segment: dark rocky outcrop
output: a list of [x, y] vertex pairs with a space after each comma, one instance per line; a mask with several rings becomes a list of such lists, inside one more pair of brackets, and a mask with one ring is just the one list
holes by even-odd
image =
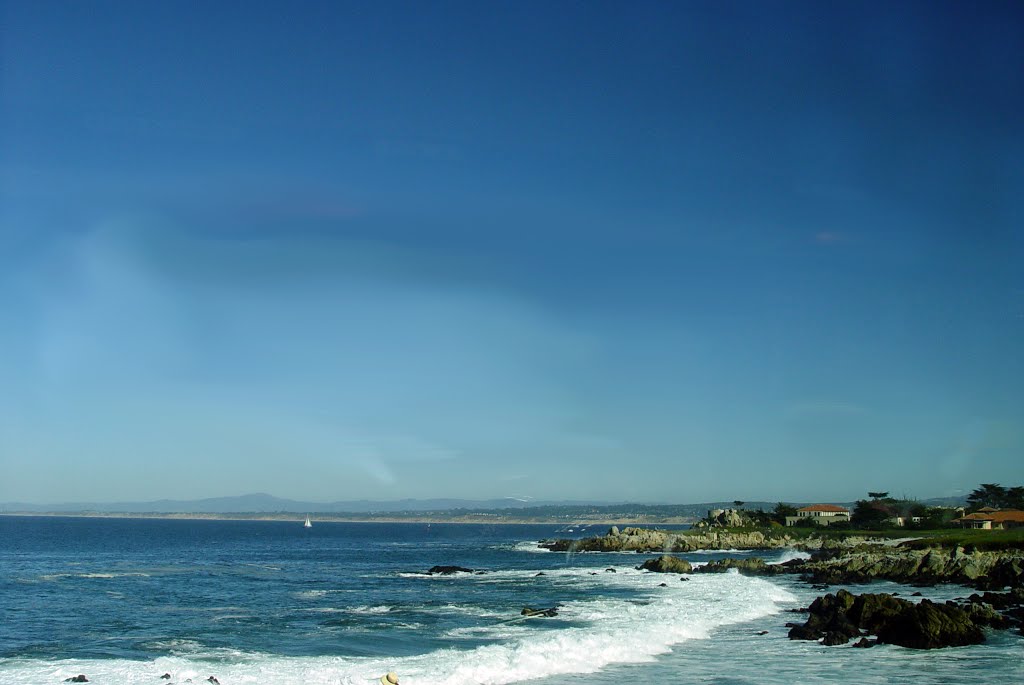
[[668, 555], [648, 560], [636, 568], [639, 570], [644, 570], [661, 573], [673, 573], [675, 574], [692, 572], [693, 568], [688, 561]]
[[744, 575], [774, 575], [787, 573], [789, 568], [779, 564], [767, 564], [763, 559], [756, 557], [746, 559], [739, 559], [729, 558], [712, 561], [694, 569], [694, 573], [723, 573], [733, 569]]
[[995, 610], [992, 606], [982, 603], [969, 602], [960, 605], [974, 623], [980, 626], [1003, 630], [1009, 628], [1011, 624], [1011, 619]]
[[524, 607], [521, 611], [521, 615], [529, 617], [540, 616], [552, 617], [556, 616], [558, 612], [557, 607], [552, 607], [544, 609], [537, 609], [529, 607]]
[[1014, 588], [1013, 590], [1004, 593], [988, 592], [970, 595], [967, 600], [973, 603], [983, 603], [988, 605], [997, 610], [1001, 610], [1024, 605], [1024, 588]]
[[951, 603], [937, 604], [926, 599], [919, 604], [911, 604], [878, 628], [878, 639], [880, 643], [888, 643], [916, 649], [928, 649], [984, 643], [984, 635], [980, 627], [973, 622], [967, 612]]
[[[845, 644], [851, 639], [875, 633], [878, 642], [918, 649], [926, 649], [977, 644], [984, 641], [982, 625], [992, 625], [989, 611], [965, 609], [953, 602], [940, 604], [925, 600], [918, 604], [886, 594], [865, 594], [857, 596], [841, 589], [837, 594], [829, 594], [815, 600], [809, 608], [810, 615], [806, 623], [794, 626], [789, 633], [790, 639], [820, 640], [827, 645]], [[973, 620], [975, 615], [986, 622], [980, 624]], [[869, 642], [857, 645], [870, 646]]]
[[79, 674], [79, 675], [65, 679], [64, 682], [72, 682], [74, 683], [89, 682], [89, 679], [83, 674]]
[[447, 575], [458, 573], [474, 573], [473, 569], [457, 566], [442, 566], [434, 566], [429, 569], [427, 573], [432, 575], [436, 574]]

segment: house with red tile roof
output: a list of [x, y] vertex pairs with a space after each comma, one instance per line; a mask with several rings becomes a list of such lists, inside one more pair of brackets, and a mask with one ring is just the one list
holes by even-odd
[[786, 526], [793, 526], [803, 521], [810, 521], [817, 525], [826, 526], [838, 523], [849, 523], [851, 514], [849, 510], [840, 506], [829, 504], [814, 504], [797, 510], [797, 516], [786, 516]]
[[1009, 509], [997, 510], [987, 507], [976, 512], [953, 520], [953, 523], [959, 523], [963, 528], [986, 529], [1005, 529], [1019, 527], [1024, 527], [1024, 511]]

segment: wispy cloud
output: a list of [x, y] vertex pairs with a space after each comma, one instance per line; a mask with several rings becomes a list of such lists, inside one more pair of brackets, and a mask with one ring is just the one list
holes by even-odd
[[[513, 293], [435, 282], [415, 265], [433, 258], [410, 250], [373, 252], [381, 269], [347, 270], [361, 243], [282, 236], [271, 245], [205, 239], [182, 231], [161, 239], [159, 226], [129, 220], [77, 235], [45, 256], [46, 265], [22, 279], [24, 297], [32, 300], [37, 326], [16, 328], [36, 362], [22, 365], [18, 382], [5, 390], [20, 401], [11, 405], [12, 420], [23, 428], [10, 433], [5, 451], [36, 454], [52, 468], [71, 457], [97, 466], [93, 486], [123, 488], [129, 476], [116, 474], [137, 455], [179, 468], [141, 487], [190, 487], [188, 473], [201, 468], [215, 481], [232, 480], [233, 489], [315, 491], [338, 479], [356, 497], [361, 487], [385, 485], [410, 496], [427, 485], [414, 478], [452, 479], [452, 489], [465, 488], [468, 477], [453, 466], [432, 471], [426, 465], [453, 464], [470, 453], [475, 461], [493, 461], [513, 452], [573, 440], [574, 397], [557, 378], [560, 372], [586, 363], [587, 341], [540, 308]], [[38, 273], [62, 273], [62, 281], [50, 281]], [[29, 488], [27, 468], [16, 481]], [[41, 399], [30, 406], [24, 400], [29, 393]], [[39, 489], [52, 486], [39, 474]]]

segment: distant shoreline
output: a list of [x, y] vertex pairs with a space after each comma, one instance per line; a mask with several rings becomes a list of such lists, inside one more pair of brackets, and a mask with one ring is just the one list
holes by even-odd
[[[692, 525], [693, 520], [685, 517], [667, 519], [638, 517], [628, 518], [579, 519], [478, 515], [454, 516], [411, 515], [407, 516], [358, 516], [320, 515], [310, 514], [314, 523], [401, 523], [531, 525], [594, 526], [615, 525], [644, 525], [675, 526]], [[52, 517], [130, 519], [251, 521], [273, 521], [301, 523], [305, 520], [305, 514], [232, 513], [228, 514], [206, 513], [87, 512], [0, 512], [1, 517]]]

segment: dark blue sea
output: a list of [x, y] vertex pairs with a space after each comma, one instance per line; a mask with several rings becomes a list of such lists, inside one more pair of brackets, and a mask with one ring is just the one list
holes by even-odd
[[[539, 539], [594, 534], [604, 530], [519, 525], [319, 523], [307, 530], [298, 522], [0, 516], [0, 684], [52, 684], [82, 673], [93, 683], [203, 683], [212, 675], [222, 684], [373, 684], [384, 672], [398, 672], [402, 685], [538, 683], [562, 683], [568, 677], [584, 683], [658, 682], [739, 684], [850, 683], [961, 683], [969, 679], [997, 683], [1024, 683], [1024, 638], [1008, 633], [991, 633], [986, 645], [923, 653], [885, 645], [866, 651], [787, 640], [785, 623], [795, 618], [784, 610], [807, 605], [817, 593], [794, 579], [769, 580], [732, 574], [680, 577], [636, 571], [645, 554], [551, 554], [536, 547]], [[926, 591], [934, 599], [964, 596], [971, 591], [947, 586]], [[426, 575], [435, 564], [473, 568], [473, 573]], [[525, 606], [558, 609], [554, 617], [521, 618]], [[693, 563], [737, 554], [689, 554]], [[871, 590], [900, 591], [899, 585], [874, 585]], [[778, 552], [769, 560], [780, 561], [793, 552]]]

